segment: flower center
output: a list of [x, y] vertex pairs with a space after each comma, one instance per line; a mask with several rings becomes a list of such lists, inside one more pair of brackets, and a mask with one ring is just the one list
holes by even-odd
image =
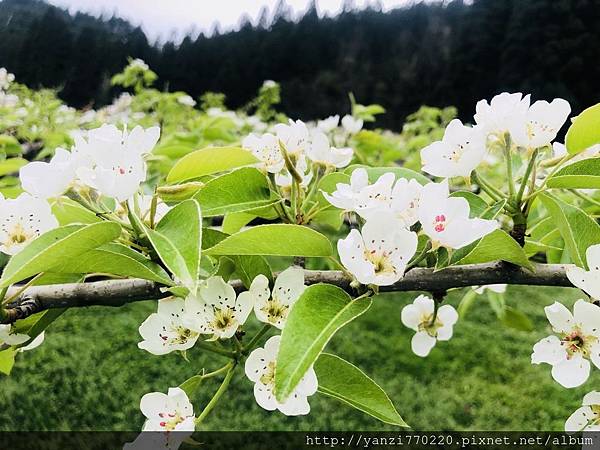
[[440, 319], [436, 316], [434, 321], [434, 314], [433, 313], [429, 314], [424, 314], [421, 316], [420, 323], [418, 327], [419, 331], [423, 331], [427, 332], [430, 336], [435, 337], [437, 336], [437, 330], [443, 326], [443, 324]]
[[33, 238], [35, 235], [35, 233], [31, 231], [27, 231], [19, 221], [9, 230], [7, 232], [8, 237], [5, 243], [6, 246], [9, 247], [22, 244]]
[[596, 343], [598, 339], [594, 336], [585, 336], [578, 327], [570, 333], [564, 336], [562, 340], [563, 345], [565, 345], [569, 358], [579, 353], [584, 357], [589, 358], [592, 346]]
[[170, 413], [167, 412], [163, 413], [159, 413], [159, 417], [164, 420], [159, 423], [160, 426], [164, 428], [168, 432], [173, 431], [180, 423], [184, 422], [185, 418], [178, 412]]
[[288, 312], [289, 306], [283, 304], [276, 298], [272, 298], [266, 302], [265, 306], [260, 309], [266, 314], [268, 319], [270, 323], [274, 323], [286, 317]]
[[267, 366], [266, 370], [260, 378], [260, 382], [265, 385], [275, 384], [274, 383], [275, 376], [276, 362], [274, 361], [270, 361]]
[[373, 264], [375, 273], [378, 274], [385, 273], [396, 272], [396, 270], [392, 264], [390, 259], [388, 253], [384, 251], [380, 253], [373, 249], [374, 250], [365, 250], [365, 258]]
[[443, 232], [446, 228], [446, 216], [443, 214], [439, 214], [441, 215], [436, 215], [434, 219], [434, 230], [437, 232]]
[[212, 328], [220, 330], [224, 330], [228, 328], [234, 324], [236, 320], [234, 315], [234, 311], [228, 307], [224, 309], [220, 309], [215, 311], [214, 319], [211, 323]]

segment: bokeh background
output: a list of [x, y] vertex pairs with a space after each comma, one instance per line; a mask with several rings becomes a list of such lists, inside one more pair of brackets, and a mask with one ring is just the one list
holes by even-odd
[[[337, 11], [324, 13], [318, 2], [304, 2], [300, 10], [282, 0], [247, 16], [233, 0], [228, 11], [240, 20], [219, 24], [206, 5], [211, 25], [165, 34], [134, 16], [123, 19], [118, 12], [80, 12], [69, 1], [1, 0], [0, 5], [0, 63], [30, 88], [54, 88], [65, 103], [83, 110], [109, 104], [123, 89], [110, 83], [111, 77], [125, 66], [129, 58], [143, 58], [158, 75], [155, 87], [162, 90], [184, 91], [196, 98], [209, 91], [225, 94], [225, 105], [233, 110], [251, 101], [265, 80], [276, 80], [282, 88], [279, 109], [290, 117], [311, 120], [350, 112], [349, 92], [362, 104], [380, 103], [386, 110], [372, 126], [400, 132], [407, 116], [424, 105], [444, 108], [469, 122], [477, 100], [505, 91], [531, 92], [536, 100], [562, 97], [570, 101], [575, 113], [600, 100], [600, 1], [594, 0], [490, 0], [431, 2], [402, 2], [397, 9], [374, 1], [361, 8], [346, 0]], [[400, 325], [400, 309], [417, 294], [389, 294], [378, 297], [370, 311], [337, 334], [327, 349], [358, 365], [384, 388], [405, 420], [416, 430], [562, 430], [566, 418], [579, 404], [583, 395], [599, 385], [600, 377], [596, 372], [583, 387], [567, 391], [551, 379], [549, 366], [531, 366], [530, 359], [533, 343], [552, 333], [542, 309], [557, 299], [569, 306], [583, 294], [573, 289], [510, 287], [505, 297], [506, 303], [522, 311], [533, 323], [532, 331], [515, 330], [499, 322], [485, 295], [478, 297], [465, 319], [458, 322], [453, 340], [438, 344], [427, 359], [416, 357], [410, 350], [411, 331]], [[11, 377], [0, 377], [0, 430], [138, 430], [143, 422], [138, 406], [142, 394], [177, 385], [203, 367], [215, 367], [218, 362], [195, 350], [189, 351], [190, 364], [174, 354], [157, 358], [137, 348], [139, 324], [155, 309], [155, 302], [143, 302], [118, 309], [100, 308], [69, 310], [49, 328], [44, 345], [19, 356]], [[311, 399], [312, 414], [298, 419], [264, 411], [254, 401], [251, 384], [238, 372], [238, 379], [205, 423], [210, 430], [375, 430], [394, 429], [319, 394]], [[200, 389], [196, 401], [205, 402], [217, 387], [212, 380]], [[447, 301], [456, 307], [468, 289], [451, 292]], [[153, 4], [139, 1], [140, 16]], [[161, 11], [149, 11], [157, 22]], [[259, 329], [253, 318], [250, 329]]]

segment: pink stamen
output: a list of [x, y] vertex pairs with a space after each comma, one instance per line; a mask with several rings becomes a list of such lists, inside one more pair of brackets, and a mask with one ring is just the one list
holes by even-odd
[[445, 215], [441, 214], [436, 216], [435, 219], [434, 224], [435, 222], [434, 228], [436, 232], [441, 232], [445, 230], [445, 223], [446, 219]]

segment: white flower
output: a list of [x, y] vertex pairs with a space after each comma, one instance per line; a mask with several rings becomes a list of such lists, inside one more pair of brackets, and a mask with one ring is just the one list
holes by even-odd
[[186, 438], [192, 435], [195, 425], [195, 418], [192, 405], [186, 393], [181, 389], [177, 387], [168, 389], [168, 394], [157, 392], [145, 394], [140, 401], [140, 410], [147, 419], [143, 427], [142, 432], [134, 442], [126, 445], [124, 449], [156, 450], [161, 449], [176, 450]]
[[585, 395], [582, 402], [582, 406], [578, 409], [569, 417], [565, 423], [565, 431], [568, 432], [595, 431], [595, 432], [600, 431], [600, 392], [592, 391]]
[[176, 298], [170, 298], [159, 300], [157, 313], [151, 314], [142, 324], [139, 328], [139, 332], [144, 340], [138, 344], [138, 348], [146, 350], [152, 354], [157, 355], [162, 355], [167, 354], [173, 351], [184, 351], [192, 347], [197, 341], [199, 334], [185, 326], [186, 313], [184, 300]]
[[422, 171], [440, 177], [468, 177], [471, 173], [484, 159], [487, 152], [485, 136], [480, 127], [465, 127], [460, 120], [454, 119], [447, 126], [442, 140], [431, 144], [421, 150]]
[[273, 325], [279, 329], [283, 329], [290, 310], [303, 292], [305, 288], [304, 281], [304, 272], [301, 268], [292, 266], [282, 272], [276, 279], [272, 293], [270, 290], [268, 279], [262, 274], [257, 276], [253, 281], [250, 287], [249, 291], [253, 299], [255, 315], [259, 321]]
[[360, 232], [354, 228], [346, 238], [338, 241], [337, 246], [341, 262], [356, 278], [361, 284], [372, 284], [380, 286], [391, 285], [400, 279], [403, 275], [407, 264], [416, 251], [418, 238], [416, 234], [393, 224], [393, 219], [388, 216], [382, 215], [379, 220], [368, 220]]
[[39, 161], [30, 162], [21, 168], [19, 172], [19, 176], [23, 189], [34, 196], [45, 199], [58, 197], [65, 193], [74, 183], [76, 179], [76, 169], [80, 166], [85, 166], [84, 161], [77, 152], [72, 153], [62, 148], [57, 148], [53, 157], [48, 163]]
[[138, 68], [143, 70], [147, 70], [150, 68], [149, 67], [142, 59], [138, 58], [134, 59], [130, 62], [129, 67], [134, 68]]
[[340, 119], [339, 115], [333, 115], [335, 116], [330, 116], [325, 119], [317, 121], [317, 127], [322, 131], [328, 133], [332, 131], [336, 128], [338, 127]]
[[348, 134], [357, 134], [362, 128], [364, 123], [362, 119], [356, 119], [350, 115], [345, 115], [342, 119], [342, 125], [345, 130]]
[[193, 107], [196, 105], [196, 102], [191, 96], [187, 95], [183, 95], [177, 98], [177, 102], [183, 105]]
[[307, 398], [317, 391], [318, 383], [314, 369], [310, 367], [295, 389], [283, 403], [277, 401], [274, 393], [275, 381], [276, 360], [280, 342], [280, 336], [273, 336], [266, 341], [264, 348], [258, 348], [251, 353], [245, 363], [245, 373], [249, 380], [255, 383], [254, 388], [255, 399], [261, 407], [269, 411], [278, 410], [288, 416], [307, 415], [310, 411], [310, 406]]
[[413, 303], [404, 307], [401, 313], [401, 319], [403, 324], [407, 327], [417, 332], [413, 337], [411, 343], [412, 350], [417, 356], [426, 357], [434, 346], [438, 340], [443, 341], [447, 341], [452, 337], [454, 324], [458, 321], [458, 314], [454, 307], [450, 305], [444, 305], [440, 306], [435, 315], [435, 304], [434, 300], [424, 295], [421, 295], [415, 299]]
[[362, 217], [367, 220], [372, 217], [376, 216], [382, 212], [390, 209], [392, 200], [393, 187], [395, 180], [395, 174], [388, 172], [380, 176], [375, 183], [369, 185], [360, 190], [356, 198], [356, 204], [354, 210]]
[[482, 294], [488, 289], [496, 293], [503, 293], [506, 291], [507, 285], [505, 284], [490, 284], [492, 285], [473, 286], [472, 289], [478, 294]]
[[278, 124], [274, 127], [277, 137], [282, 143], [286, 151], [292, 158], [297, 157], [305, 153], [310, 143], [310, 133], [304, 122], [298, 120], [294, 122], [294, 121], [290, 119], [288, 124]]
[[544, 338], [534, 345], [531, 359], [533, 364], [547, 363], [552, 365], [552, 377], [561, 385], [568, 388], [580, 386], [587, 380], [590, 370], [590, 360], [600, 369], [600, 307], [583, 300], [579, 300], [575, 303], [573, 315], [563, 304], [557, 302], [545, 308], [546, 315], [554, 331], [560, 335], [560, 339], [554, 335]]
[[589, 270], [587, 271], [582, 268], [574, 266], [568, 267], [566, 272], [567, 276], [571, 283], [585, 292], [596, 300], [600, 300], [600, 244], [589, 246], [586, 252], [586, 259]]
[[524, 123], [526, 114], [530, 104], [530, 95], [525, 96], [521, 93], [515, 93], [511, 94], [504, 92], [492, 98], [490, 104], [485, 100], [480, 100], [476, 105], [476, 112], [474, 119], [477, 125], [481, 126], [487, 136], [492, 135], [496, 137], [501, 137], [504, 133], [509, 132], [515, 124]]
[[323, 194], [329, 203], [336, 207], [346, 211], [355, 211], [357, 204], [358, 196], [362, 190], [369, 184], [368, 174], [366, 170], [362, 168], [354, 169], [350, 178], [350, 184], [342, 183], [337, 183], [335, 192], [329, 194], [323, 191]]
[[0, 325], [0, 345], [8, 345], [10, 346], [23, 344], [31, 338], [26, 334], [16, 333], [13, 325], [8, 324], [4, 325]]
[[259, 137], [255, 134], [251, 134], [244, 139], [242, 143], [242, 147], [249, 149], [256, 158], [260, 160], [265, 170], [271, 173], [278, 173], [283, 169], [285, 162], [279, 144], [278, 138], [272, 134], [268, 133]]
[[519, 146], [532, 149], [539, 148], [550, 144], [555, 139], [557, 134], [567, 119], [571, 111], [571, 107], [567, 101], [563, 99], [558, 98], [549, 103], [546, 101], [537, 101], [529, 107], [524, 120], [513, 124], [510, 130], [513, 141]]
[[160, 130], [157, 126], [146, 129], [137, 126], [129, 133], [125, 130], [121, 131], [113, 125], [105, 125], [97, 129], [88, 131], [87, 139], [79, 138], [76, 142], [75, 150], [90, 156], [93, 162], [92, 167], [81, 167], [77, 169], [77, 174], [82, 182], [97, 190], [102, 194], [116, 199], [121, 202], [127, 200], [138, 190], [140, 185], [146, 178], [146, 164], [143, 157], [153, 149], [160, 136]]
[[14, 80], [15, 79], [14, 74], [10, 73], [4, 68], [0, 68], [0, 90], [7, 90], [10, 85]]
[[34, 349], [38, 347], [44, 342], [45, 338], [45, 331], [43, 331], [27, 345], [19, 348], [18, 351], [21, 352], [29, 351]]
[[499, 225], [495, 220], [488, 220], [476, 218], [469, 218], [470, 208], [466, 199], [459, 197], [449, 197], [449, 192], [447, 179], [440, 183], [430, 183], [424, 186], [421, 195], [419, 206], [419, 220], [425, 233], [431, 238], [433, 248], [444, 247], [454, 249], [463, 247], [479, 239], [497, 229]]
[[185, 306], [188, 317], [187, 324], [189, 328], [203, 334], [213, 335], [215, 339], [219, 338], [224, 339], [231, 338], [240, 326], [244, 324], [252, 308], [252, 294], [245, 292], [236, 297], [235, 289], [220, 277], [211, 277], [199, 287], [198, 295], [189, 295], [185, 301]]
[[0, 107], [12, 108], [16, 106], [18, 104], [19, 100], [18, 96], [17, 96], [13, 94], [8, 94], [1, 90], [0, 91]]
[[392, 213], [397, 220], [404, 226], [408, 228], [415, 224], [418, 220], [418, 214], [421, 195], [423, 187], [419, 182], [414, 179], [409, 180], [404, 178], [401, 178], [396, 181], [392, 190], [392, 195], [390, 207]]
[[311, 135], [311, 142], [306, 151], [306, 155], [315, 163], [318, 163], [327, 166], [333, 166], [337, 168], [341, 168], [347, 166], [353, 158], [353, 150], [350, 148], [338, 148], [330, 146], [329, 139], [322, 131], [314, 130]]
[[0, 193], [0, 251], [9, 255], [13, 255], [17, 253], [42, 234], [59, 226], [58, 222], [52, 213], [50, 206], [46, 201], [32, 196], [26, 193], [22, 193], [17, 199], [5, 199]]

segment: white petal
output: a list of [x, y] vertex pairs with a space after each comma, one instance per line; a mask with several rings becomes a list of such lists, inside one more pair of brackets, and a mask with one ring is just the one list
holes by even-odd
[[591, 406], [592, 405], [600, 405], [600, 392], [596, 391], [591, 391], [583, 397], [582, 404], [583, 405]]
[[569, 310], [562, 304], [558, 302], [554, 302], [553, 304], [544, 308], [547, 317], [554, 331], [558, 333], [567, 333], [571, 331], [575, 325], [574, 321], [573, 316]]
[[431, 350], [436, 344], [436, 339], [427, 333], [423, 331], [418, 331], [413, 337], [411, 341], [411, 346], [412, 350], [416, 355], [421, 357], [425, 357], [429, 354]]
[[417, 331], [420, 324], [421, 318], [421, 313], [417, 307], [413, 304], [409, 304], [404, 307], [401, 312], [401, 320], [404, 325], [409, 328]]
[[580, 386], [588, 379], [590, 370], [590, 364], [588, 360], [584, 359], [579, 355], [575, 355], [568, 359], [564, 360], [553, 366], [552, 371], [552, 376], [558, 383], [567, 388], [572, 388]]
[[263, 348], [258, 348], [251, 352], [247, 359], [245, 363], [245, 374], [249, 380], [256, 383], [261, 377], [267, 369], [268, 365], [271, 360], [268, 356]]
[[565, 432], [578, 432], [582, 431], [586, 428], [589, 423], [589, 420], [594, 418], [595, 415], [589, 406], [583, 406], [578, 409], [566, 420], [565, 425]]
[[576, 324], [580, 325], [580, 326], [585, 335], [592, 335], [600, 337], [600, 307], [581, 299], [575, 302], [573, 316]]
[[571, 266], [567, 268], [566, 273], [569, 280], [574, 285], [585, 292], [593, 298], [596, 299], [600, 299], [600, 270], [594, 270], [586, 271], [578, 266]]
[[278, 410], [287, 416], [292, 416], [305, 415], [310, 412], [310, 406], [307, 397], [294, 393], [283, 403], [278, 404]]
[[531, 357], [532, 364], [547, 363], [553, 365], [558, 363], [567, 359], [567, 353], [561, 343], [560, 339], [556, 335], [551, 335], [539, 341], [534, 345]]
[[275, 282], [272, 295], [277, 298], [280, 302], [286, 305], [292, 305], [300, 296], [305, 289], [304, 280], [304, 270], [301, 268], [296, 266], [292, 266], [280, 273]]
[[276, 399], [272, 389], [268, 386], [265, 385], [258, 381], [254, 386], [254, 395], [258, 405], [267, 410], [270, 411], [277, 409], [278, 403]]
[[159, 414], [163, 412], [166, 408], [168, 400], [168, 395], [160, 392], [154, 392], [152, 393], [148, 393], [143, 396], [140, 402], [140, 409], [143, 414], [149, 419], [155, 419], [159, 417]]

